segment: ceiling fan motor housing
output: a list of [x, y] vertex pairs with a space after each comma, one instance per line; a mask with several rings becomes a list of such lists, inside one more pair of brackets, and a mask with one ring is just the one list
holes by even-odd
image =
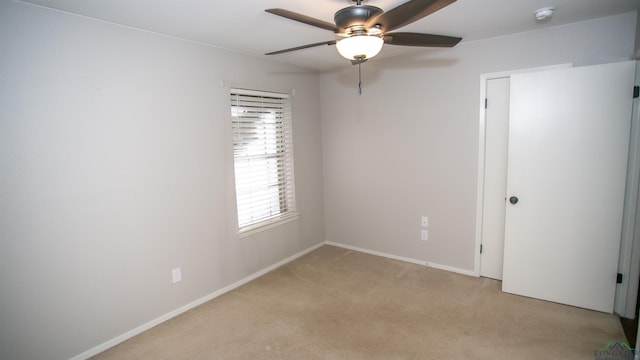
[[381, 15], [384, 11], [376, 6], [362, 5], [356, 5], [354, 6], [346, 7], [336, 12], [334, 16], [334, 20], [337, 28], [342, 30], [343, 29], [351, 31], [366, 30], [364, 26], [368, 19], [372, 17]]

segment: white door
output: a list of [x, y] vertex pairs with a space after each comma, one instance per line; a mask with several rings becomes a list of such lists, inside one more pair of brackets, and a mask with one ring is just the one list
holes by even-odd
[[482, 229], [482, 246], [480, 272], [481, 276], [502, 280], [505, 218], [505, 202], [507, 183], [507, 159], [509, 116], [509, 98], [510, 80], [508, 76], [503, 78], [489, 79], [486, 83], [486, 101], [485, 124], [485, 168]]
[[635, 67], [634, 61], [537, 73], [514, 75], [511, 79], [507, 197], [516, 204], [507, 203], [503, 271], [503, 291], [606, 312], [613, 312], [630, 128]]

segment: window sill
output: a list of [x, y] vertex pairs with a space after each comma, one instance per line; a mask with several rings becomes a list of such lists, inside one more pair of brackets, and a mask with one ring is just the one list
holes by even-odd
[[244, 238], [264, 231], [278, 226], [287, 223], [291, 222], [299, 218], [299, 213], [294, 213], [282, 218], [274, 219], [270, 221], [252, 226], [238, 231], [238, 238]]

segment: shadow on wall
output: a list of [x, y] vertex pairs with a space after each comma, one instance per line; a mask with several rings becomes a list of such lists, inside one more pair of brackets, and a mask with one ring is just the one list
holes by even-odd
[[[387, 70], [414, 70], [435, 68], [450, 67], [458, 63], [461, 60], [452, 58], [429, 59], [424, 57], [423, 54], [411, 54], [387, 59], [373, 60], [366, 62], [361, 65], [361, 69], [363, 80], [370, 84], [375, 84], [380, 78], [383, 72]], [[346, 66], [334, 69], [333, 71], [336, 75], [337, 81], [344, 86], [352, 86], [358, 83], [358, 65]]]

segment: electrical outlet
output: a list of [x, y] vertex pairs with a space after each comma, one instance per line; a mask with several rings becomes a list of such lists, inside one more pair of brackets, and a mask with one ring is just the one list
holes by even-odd
[[429, 225], [428, 217], [426, 216], [422, 216], [421, 221], [421, 226], [424, 227], [428, 227]]
[[181, 273], [181, 268], [179, 267], [172, 270], [172, 282], [175, 283], [179, 282], [182, 278]]
[[428, 230], [424, 229], [422, 229], [421, 232], [421, 240], [426, 241], [428, 241]]

